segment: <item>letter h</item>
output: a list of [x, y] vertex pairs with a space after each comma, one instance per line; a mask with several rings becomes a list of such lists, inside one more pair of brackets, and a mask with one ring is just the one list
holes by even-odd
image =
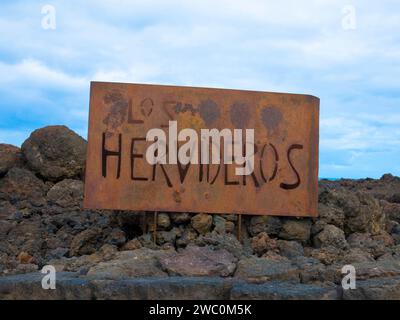
[[103, 131], [102, 138], [102, 176], [105, 177], [107, 176], [107, 157], [110, 156], [118, 156], [117, 177], [115, 178], [119, 179], [120, 175], [121, 166], [122, 140], [122, 136], [123, 135], [119, 134], [118, 141], [119, 146], [118, 151], [114, 151], [106, 150], [105, 145], [106, 134]]

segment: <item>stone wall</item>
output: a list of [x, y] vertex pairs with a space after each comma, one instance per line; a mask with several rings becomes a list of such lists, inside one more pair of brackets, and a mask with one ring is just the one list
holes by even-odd
[[[319, 191], [319, 218], [286, 218], [242, 215], [241, 242], [237, 240], [238, 220], [236, 215], [218, 215], [179, 213], [158, 213], [156, 241], [153, 241], [154, 218], [152, 213], [137, 212], [91, 211], [82, 209], [86, 147], [86, 141], [64, 126], [51, 126], [34, 131], [20, 148], [0, 143], [0, 276], [0, 296], [11, 297], [6, 285], [11, 278], [22, 283], [26, 273], [37, 273], [44, 265], [53, 264], [59, 271], [81, 280], [106, 279], [119, 282], [134, 278], [151, 281], [176, 281], [176, 277], [205, 277], [199, 284], [208, 279], [221, 279], [222, 289], [229, 285], [228, 297], [270, 298], [276, 287], [277, 297], [287, 298], [284, 293], [294, 286], [299, 290], [299, 298], [400, 298], [400, 178], [387, 174], [380, 179], [321, 181]], [[346, 263], [355, 266], [360, 289], [340, 293], [341, 269]], [[306, 295], [310, 288], [317, 288], [315, 296]], [[330, 294], [332, 287], [336, 293]]]

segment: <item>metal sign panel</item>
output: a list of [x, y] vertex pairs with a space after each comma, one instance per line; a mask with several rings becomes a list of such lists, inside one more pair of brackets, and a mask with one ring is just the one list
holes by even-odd
[[[318, 179], [319, 107], [319, 99], [309, 95], [289, 94], [234, 90], [154, 85], [91, 82], [90, 107], [84, 206], [89, 209], [102, 209], [181, 212], [232, 213], [262, 215], [317, 216]], [[145, 140], [147, 133], [154, 128], [162, 129], [169, 137], [169, 123], [177, 121], [177, 131], [187, 128], [193, 129], [200, 135], [201, 129], [230, 129], [254, 129], [254, 169], [250, 175], [237, 176], [235, 170], [237, 163], [203, 164], [162, 163], [150, 164], [146, 159], [146, 152], [153, 142]], [[173, 146], [167, 146], [167, 152], [173, 151]], [[179, 141], [176, 151], [182, 146]]]

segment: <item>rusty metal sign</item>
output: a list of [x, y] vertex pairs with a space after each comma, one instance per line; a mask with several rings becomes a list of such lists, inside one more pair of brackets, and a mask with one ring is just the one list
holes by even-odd
[[[91, 82], [90, 109], [84, 204], [86, 208], [149, 211], [227, 213], [263, 215], [304, 216], [317, 216], [318, 179], [319, 109], [319, 99], [309, 95], [287, 94], [237, 90], [134, 84]], [[149, 131], [155, 128], [164, 130], [166, 137], [170, 135], [171, 123], [177, 123], [176, 132], [189, 128], [200, 136], [204, 129], [233, 130], [254, 129], [254, 156], [251, 174], [236, 175], [237, 163], [201, 163], [189, 162], [188, 164], [168, 162], [150, 163], [145, 156], [153, 142], [147, 139]], [[176, 152], [183, 145], [179, 143], [166, 146], [167, 153]], [[196, 150], [201, 150], [201, 144]]]

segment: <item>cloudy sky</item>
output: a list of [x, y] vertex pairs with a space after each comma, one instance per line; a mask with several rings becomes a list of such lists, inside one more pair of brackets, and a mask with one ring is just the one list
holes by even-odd
[[176, 0], [50, 1], [46, 2], [2, 0], [0, 4], [0, 141], [20, 145], [33, 129], [50, 124], [65, 124], [86, 138], [88, 110], [89, 82], [93, 80], [202, 86], [313, 94], [321, 98], [320, 149], [320, 177], [378, 177], [387, 172], [400, 175], [400, 4], [398, 0], [363, 1], [321, 0], [300, 1], [296, 0], [265, 1], [257, 0]]

